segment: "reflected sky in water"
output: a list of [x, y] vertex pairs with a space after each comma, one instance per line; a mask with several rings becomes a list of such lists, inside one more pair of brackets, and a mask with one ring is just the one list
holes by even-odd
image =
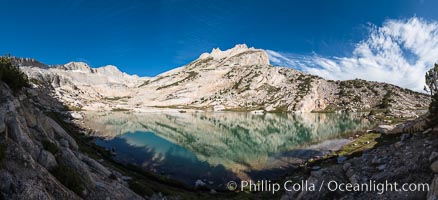
[[337, 148], [349, 141], [344, 139], [353, 131], [367, 128], [372, 125], [359, 114], [337, 114], [333, 113], [325, 114], [310, 113], [304, 114], [259, 114], [228, 112], [190, 112], [186, 113], [172, 112], [148, 113], [128, 113], [118, 112], [106, 113], [86, 112], [86, 124], [95, 131], [92, 135], [98, 137], [96, 144], [109, 149], [115, 149], [117, 160], [138, 165], [147, 170], [174, 178], [192, 185], [198, 179], [210, 180], [217, 184], [239, 179], [275, 179], [282, 175], [286, 170], [310, 157], [321, 155]]

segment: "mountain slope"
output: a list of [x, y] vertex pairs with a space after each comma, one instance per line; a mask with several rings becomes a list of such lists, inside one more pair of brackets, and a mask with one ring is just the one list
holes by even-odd
[[88, 110], [101, 110], [124, 109], [143, 111], [147, 110], [151, 107], [171, 107], [222, 110], [236, 110], [241, 111], [262, 110], [274, 112], [300, 112], [350, 110], [365, 110], [390, 107], [394, 110], [399, 111], [414, 110], [427, 107], [428, 99], [422, 94], [388, 84], [361, 80], [339, 81], [330, 81], [289, 68], [271, 66], [266, 51], [259, 49], [249, 48], [245, 45], [237, 45], [233, 48], [225, 51], [213, 49], [211, 53], [204, 53], [196, 60], [184, 66], [169, 71], [152, 78], [142, 78], [125, 74], [113, 66], [93, 69], [84, 63], [69, 63], [65, 65], [43, 68], [31, 66], [22, 66], [23, 70], [37, 83], [48, 84], [52, 87], [55, 95], [62, 101], [72, 106]]

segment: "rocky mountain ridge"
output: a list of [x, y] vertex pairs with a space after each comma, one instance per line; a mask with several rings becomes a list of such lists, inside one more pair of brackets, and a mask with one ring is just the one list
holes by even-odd
[[429, 101], [424, 94], [405, 89], [389, 84], [361, 80], [335, 81], [325, 80], [319, 77], [288, 68], [271, 66], [266, 51], [259, 49], [249, 48], [245, 45], [237, 45], [233, 48], [228, 50], [213, 49], [210, 53], [204, 53], [196, 60], [184, 66], [169, 71], [152, 78], [146, 77], [131, 76], [121, 72], [114, 66], [109, 66], [93, 69], [85, 63], [72, 62], [64, 65], [43, 68], [36, 66], [21, 65], [22, 70], [26, 72], [38, 88], [38, 84], [49, 84], [53, 89], [54, 95], [61, 101], [75, 108], [87, 110], [130, 110], [142, 112], [155, 107], [184, 108], [218, 110], [284, 112], [329, 112], [341, 110], [348, 110], [353, 111], [383, 108], [390, 108], [401, 116], [414, 114], [407, 111], [427, 108]]

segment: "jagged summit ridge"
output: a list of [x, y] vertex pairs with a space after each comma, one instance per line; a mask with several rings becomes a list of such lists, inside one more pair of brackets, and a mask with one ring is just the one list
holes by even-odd
[[108, 65], [96, 68], [94, 68], [90, 67], [87, 63], [83, 62], [70, 62], [64, 65], [61, 65], [57, 67], [59, 69], [71, 71], [75, 72], [90, 73], [97, 73], [109, 75], [117, 75], [126, 74], [122, 72], [115, 66], [113, 65]]
[[15, 57], [11, 57], [11, 61], [14, 65], [23, 66], [32, 66], [47, 69], [49, 66], [45, 64], [40, 62], [33, 58], [27, 58]]
[[229, 57], [245, 51], [250, 50], [254, 50], [254, 47], [248, 48], [246, 44], [238, 44], [233, 47], [233, 48], [223, 51], [219, 48], [213, 48], [211, 52], [209, 54], [208, 52], [201, 54], [199, 58], [201, 59], [205, 59], [206, 58], [211, 57], [214, 59], [219, 59], [225, 57]]
[[264, 50], [260, 49], [256, 49], [253, 47], [247, 48], [249, 47], [245, 44], [238, 44], [233, 47], [233, 48], [223, 51], [218, 48], [213, 48], [211, 52], [209, 53], [204, 53], [200, 55], [199, 59], [210, 59], [208, 58], [215, 60], [227, 59], [233, 57], [239, 57], [243, 59], [237, 60], [242, 62], [241, 65], [250, 65], [254, 64], [263, 65], [269, 65], [269, 58], [267, 54]]
[[83, 62], [69, 62], [68, 64], [62, 65], [58, 67], [60, 69], [74, 71], [79, 72], [90, 73], [92, 72], [91, 68], [87, 63]]

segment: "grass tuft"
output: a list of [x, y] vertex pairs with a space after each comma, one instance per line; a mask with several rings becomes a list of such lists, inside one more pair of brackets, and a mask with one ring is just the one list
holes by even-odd
[[50, 152], [54, 155], [58, 153], [59, 151], [60, 153], [59, 147], [58, 149], [57, 145], [52, 142], [48, 140], [43, 140], [42, 143], [44, 149]]

